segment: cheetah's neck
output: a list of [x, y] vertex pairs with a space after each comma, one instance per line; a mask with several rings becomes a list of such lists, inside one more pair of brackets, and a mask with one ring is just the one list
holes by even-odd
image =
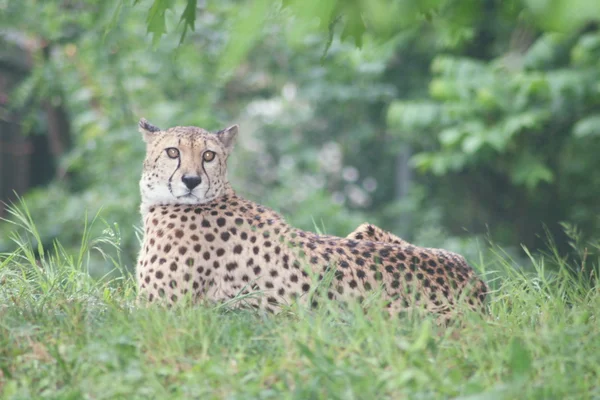
[[142, 221], [145, 221], [147, 215], [151, 208], [155, 207], [164, 206], [178, 206], [185, 207], [204, 206], [225, 201], [230, 198], [237, 197], [234, 191], [229, 182], [225, 182], [221, 196], [214, 199], [211, 199], [203, 203], [194, 202], [191, 198], [189, 202], [183, 201], [174, 197], [172, 202], [164, 202], [158, 203], [154, 202], [150, 199], [146, 199], [142, 196], [140, 207], [140, 212], [142, 217]]

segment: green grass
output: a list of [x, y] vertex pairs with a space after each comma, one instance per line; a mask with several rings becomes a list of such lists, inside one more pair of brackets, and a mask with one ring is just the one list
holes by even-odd
[[526, 274], [499, 255], [486, 257], [480, 263], [493, 287], [488, 317], [466, 315], [449, 328], [438, 328], [428, 319], [390, 319], [374, 308], [364, 311], [357, 306], [342, 311], [330, 303], [315, 311], [294, 307], [276, 316], [217, 307], [135, 307], [135, 282], [126, 274], [112, 274], [100, 279], [91, 278], [88, 267], [98, 253], [119, 268], [117, 232], [108, 228], [103, 237], [92, 238], [86, 225], [80, 253], [71, 256], [59, 244], [45, 250], [26, 211], [12, 210], [22, 233], [12, 237], [19, 249], [0, 257], [0, 394], [2, 398], [110, 399], [165, 398], [294, 399], [421, 399], [444, 398], [479, 399], [583, 399], [600, 398], [600, 294], [587, 275], [576, 271], [598, 268], [587, 251], [572, 273], [570, 265], [553, 254], [554, 272], [546, 271], [545, 260], [532, 257]]

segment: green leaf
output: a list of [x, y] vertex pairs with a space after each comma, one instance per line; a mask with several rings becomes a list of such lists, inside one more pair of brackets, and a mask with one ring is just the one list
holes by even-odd
[[498, 102], [496, 97], [496, 93], [491, 89], [487, 87], [483, 87], [478, 89], [476, 93], [476, 99], [478, 103], [482, 106], [487, 109], [491, 109], [497, 106]]
[[172, 0], [155, 0], [151, 7], [148, 14], [147, 21], [148, 33], [152, 33], [152, 41], [153, 47], [157, 45], [162, 35], [166, 32], [165, 13], [172, 5]]
[[485, 135], [485, 139], [486, 143], [494, 149], [499, 152], [503, 152], [506, 148], [510, 141], [506, 136], [499, 132], [498, 128], [495, 126], [487, 128]]
[[462, 148], [465, 153], [469, 154], [473, 154], [477, 152], [482, 146], [484, 143], [483, 137], [479, 134], [475, 134], [468, 136], [462, 143]]
[[319, 20], [317, 29], [326, 32], [327, 37], [321, 59], [321, 63], [323, 63], [335, 36], [335, 28], [342, 19], [338, 5], [338, 0], [287, 0], [282, 3], [282, 8], [289, 8], [289, 15], [293, 15], [294, 20], [299, 22], [292, 23], [288, 30], [291, 43], [303, 43], [308, 35], [314, 35], [315, 24], [311, 22]]
[[238, 66], [262, 33], [262, 28], [271, 2], [267, 0], [255, 0], [251, 2], [245, 3], [245, 7], [241, 7], [236, 21], [235, 22], [223, 54], [221, 57], [218, 75], [221, 76], [225, 75]]
[[507, 138], [511, 138], [523, 131], [540, 127], [542, 123], [546, 121], [551, 116], [547, 110], [541, 110], [537, 111], [528, 111], [515, 115], [509, 116], [505, 121], [502, 128], [502, 134]]
[[434, 159], [434, 154], [426, 152], [422, 152], [415, 155], [411, 157], [410, 161], [410, 165], [417, 169], [421, 172], [426, 172], [432, 168], [433, 163]]
[[342, 18], [338, 16], [338, 17], [334, 18], [329, 24], [328, 29], [328, 37], [322, 54], [320, 60], [321, 64], [323, 65], [326, 57], [331, 46], [332, 45], [335, 32], [335, 27], [340, 20]]
[[545, 164], [540, 161], [533, 155], [529, 153], [523, 153], [517, 161], [511, 171], [511, 179], [515, 184], [524, 185], [530, 190], [535, 189], [536, 186], [542, 182], [546, 182], [549, 183], [554, 181], [554, 174]]
[[[111, 20], [109, 22], [106, 26], [104, 32], [103, 41], [108, 33], [108, 32], [115, 28], [115, 27], [119, 21], [121, 13], [124, 0], [119, 0], [116, 5], [114, 10], [112, 14]], [[137, 3], [137, 1], [133, 4]]]
[[455, 81], [450, 80], [446, 79], [441, 79], [432, 79], [429, 85], [429, 92], [432, 98], [439, 100], [452, 100], [457, 98], [456, 93], [456, 86]]
[[361, 48], [363, 43], [363, 35], [366, 29], [360, 11], [357, 7], [353, 7], [348, 9], [349, 10], [345, 17], [345, 25], [341, 35], [342, 42], [348, 38], [353, 38], [355, 45], [359, 48]]
[[586, 23], [600, 20], [600, 2], [592, 0], [555, 0], [551, 1], [545, 0], [526, 0], [525, 3], [529, 8], [538, 24], [548, 30], [567, 32], [574, 32]]
[[195, 31], [196, 10], [197, 4], [197, 0], [187, 0], [186, 8], [182, 14], [180, 21], [184, 23], [183, 31], [180, 40], [180, 44], [184, 42], [188, 27], [191, 31]]
[[454, 128], [449, 128], [442, 131], [439, 135], [439, 139], [442, 146], [447, 147], [452, 147], [458, 144], [461, 140], [463, 136], [463, 132], [457, 128], [453, 127]]
[[571, 58], [574, 65], [588, 65], [593, 66], [597, 61], [600, 55], [600, 33], [596, 32], [583, 35], [571, 51]]
[[543, 35], [534, 42], [524, 55], [524, 66], [531, 68], [541, 68], [553, 62], [557, 52], [557, 46], [563, 38], [562, 36], [554, 33], [548, 33]]
[[429, 127], [435, 123], [439, 115], [439, 105], [434, 103], [421, 102], [396, 101], [391, 104], [388, 110], [387, 117], [388, 124], [396, 128], [404, 130], [412, 130], [421, 129]]
[[600, 114], [595, 114], [584, 118], [578, 121], [573, 128], [573, 136], [580, 138], [590, 136], [600, 136]]

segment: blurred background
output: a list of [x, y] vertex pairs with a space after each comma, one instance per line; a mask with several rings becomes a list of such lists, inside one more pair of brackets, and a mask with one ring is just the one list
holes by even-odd
[[[141, 116], [162, 128], [191, 124], [215, 131], [236, 122], [242, 126], [234, 156], [230, 158], [230, 178], [238, 193], [282, 212], [290, 223], [305, 229], [344, 236], [366, 220], [420, 245], [449, 248], [474, 258], [490, 240], [518, 257], [523, 245], [532, 250], [544, 249], [550, 236], [566, 255], [574, 238], [584, 241], [600, 237], [600, 8], [599, 0], [253, 0], [0, 0], [0, 200], [8, 203], [23, 195], [45, 243], [58, 239], [68, 248], [78, 248], [85, 221], [98, 213], [103, 222], [95, 225], [98, 232], [108, 227], [119, 230], [124, 263], [131, 268], [139, 246], [135, 228], [140, 226], [138, 182], [145, 149], [136, 127]], [[0, 223], [0, 251], [10, 251], [12, 224]], [[0, 217], [10, 218], [5, 205], [0, 205]]]

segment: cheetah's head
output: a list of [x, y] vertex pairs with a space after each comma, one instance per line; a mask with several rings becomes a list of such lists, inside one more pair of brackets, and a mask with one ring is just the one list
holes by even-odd
[[200, 204], [209, 202], [225, 194], [230, 188], [227, 178], [226, 160], [233, 147], [233, 143], [238, 131], [238, 126], [234, 125], [218, 132], [212, 133], [197, 127], [175, 127], [164, 131], [148, 123], [144, 118], [139, 121], [139, 128], [147, 145], [147, 150], [140, 185], [142, 201], [142, 215], [152, 206], [162, 204]]

